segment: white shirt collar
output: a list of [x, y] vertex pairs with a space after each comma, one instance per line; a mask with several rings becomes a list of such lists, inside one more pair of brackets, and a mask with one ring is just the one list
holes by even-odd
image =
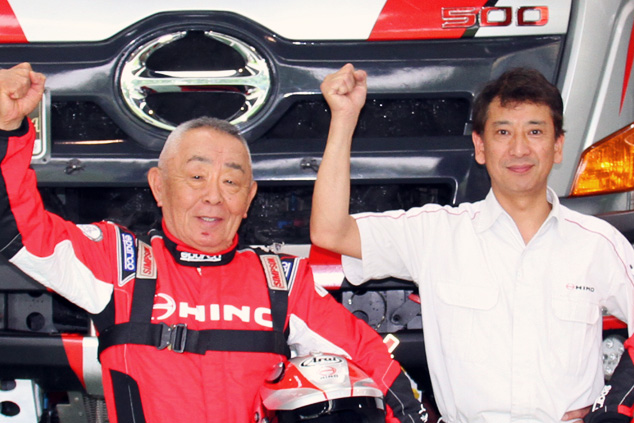
[[[501, 215], [505, 215], [511, 218], [499, 203], [492, 189], [491, 188], [483, 202], [483, 206], [480, 214], [477, 220], [474, 224], [478, 232], [483, 232], [487, 230], [498, 220]], [[546, 195], [547, 201], [551, 204], [552, 208], [544, 223], [545, 225], [549, 220], [554, 219], [558, 222], [562, 220], [561, 212], [562, 212], [559, 199], [555, 192], [549, 187], [547, 187]], [[561, 226], [557, 225], [560, 231]]]

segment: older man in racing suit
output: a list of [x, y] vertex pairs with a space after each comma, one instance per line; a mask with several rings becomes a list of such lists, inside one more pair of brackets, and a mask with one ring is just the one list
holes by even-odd
[[78, 226], [44, 210], [37, 188], [35, 174], [29, 166], [35, 136], [33, 127], [26, 117], [39, 103], [46, 78], [24, 63], [0, 72], [0, 205], [1, 215], [0, 250], [11, 262], [38, 281], [90, 312], [100, 335], [100, 356], [105, 396], [111, 422], [252, 422], [251, 407], [260, 385], [272, 367], [291, 352], [298, 355], [319, 351], [338, 353], [350, 358], [370, 375], [386, 395], [388, 421], [412, 422], [420, 419], [421, 404], [414, 398], [408, 381], [376, 333], [315, 286], [305, 259], [237, 249], [237, 230], [256, 192], [247, 145], [231, 125], [203, 119], [176, 130], [169, 138], [159, 159], [159, 167], [149, 171], [148, 179], [154, 195], [163, 212], [163, 229], [141, 237], [109, 221]]

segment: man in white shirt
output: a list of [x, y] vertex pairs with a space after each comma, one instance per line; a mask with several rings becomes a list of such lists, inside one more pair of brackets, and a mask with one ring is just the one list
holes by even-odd
[[431, 204], [405, 211], [349, 215], [350, 156], [352, 137], [367, 91], [366, 74], [349, 64], [325, 79], [321, 87], [332, 113], [330, 132], [315, 186], [311, 224], [312, 243], [342, 254], [345, 274], [352, 284], [390, 276], [413, 281], [419, 288], [427, 357], [436, 401], [444, 422], [580, 421], [603, 386], [601, 355], [602, 308], [633, 326], [634, 251], [628, 241], [615, 229], [603, 221], [571, 211], [560, 204], [555, 193], [546, 186], [552, 164], [561, 162], [564, 139], [562, 101], [559, 91], [535, 70], [513, 69], [488, 85], [474, 102], [473, 140], [476, 161], [486, 166], [493, 187], [484, 201], [452, 207]]

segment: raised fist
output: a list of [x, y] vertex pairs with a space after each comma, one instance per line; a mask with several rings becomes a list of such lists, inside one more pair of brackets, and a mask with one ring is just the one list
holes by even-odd
[[327, 76], [321, 84], [321, 90], [324, 97], [329, 105], [334, 118], [337, 114], [358, 115], [365, 102], [367, 91], [367, 75], [365, 71], [361, 70], [356, 70], [352, 64], [346, 64], [341, 69], [334, 73]]
[[29, 63], [22, 63], [9, 69], [0, 69], [0, 130], [10, 131], [19, 128], [24, 118], [36, 108], [42, 97], [44, 91], [45, 77], [43, 74], [33, 71]]

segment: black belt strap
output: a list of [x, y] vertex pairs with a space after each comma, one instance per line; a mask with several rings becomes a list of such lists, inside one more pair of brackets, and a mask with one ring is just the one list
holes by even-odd
[[[204, 355], [206, 351], [270, 352], [290, 357], [290, 352], [283, 329], [287, 313], [288, 291], [269, 289], [273, 327], [273, 331], [247, 330], [191, 330], [184, 324], [169, 326], [164, 323], [155, 324], [150, 322], [152, 313], [153, 301], [156, 290], [156, 278], [136, 277], [129, 322], [111, 326], [100, 333], [98, 355], [111, 346], [125, 344], [147, 345], [162, 349], [166, 348], [181, 353], [186, 352]], [[154, 231], [149, 234], [139, 236], [137, 240], [151, 246], [151, 237]], [[137, 257], [137, 268], [141, 262], [141, 257]], [[263, 254], [258, 249], [257, 254]]]
[[272, 352], [282, 355], [290, 356], [290, 351], [283, 333], [276, 331], [242, 330], [190, 330], [183, 324], [169, 326], [165, 323], [155, 324], [128, 322], [109, 327], [99, 335], [99, 354], [110, 346], [122, 344], [132, 344], [153, 346], [159, 349], [168, 349], [180, 353], [186, 352], [204, 355], [208, 351]]

